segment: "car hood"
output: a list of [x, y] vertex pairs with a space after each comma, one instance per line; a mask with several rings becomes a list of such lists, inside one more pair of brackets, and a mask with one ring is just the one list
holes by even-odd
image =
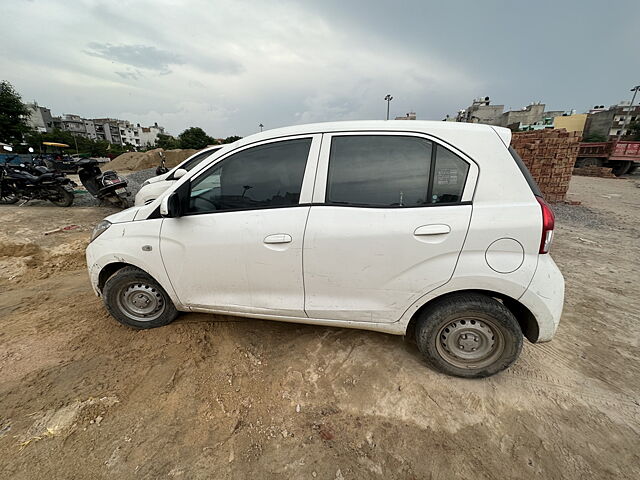
[[140, 207], [132, 207], [119, 212], [118, 212], [107, 217], [104, 219], [112, 223], [121, 223], [133, 221]]
[[170, 171], [164, 174], [153, 177], [146, 180], [149, 184], [157, 183], [157, 182], [165, 180], [168, 177], [172, 170], [170, 170]]

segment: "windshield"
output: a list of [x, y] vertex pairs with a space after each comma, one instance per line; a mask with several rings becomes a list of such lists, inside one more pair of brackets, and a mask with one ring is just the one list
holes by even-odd
[[194, 156], [194, 157], [187, 161], [179, 167], [188, 171], [189, 171], [198, 165], [206, 158], [220, 149], [216, 149], [214, 150], [208, 150]]

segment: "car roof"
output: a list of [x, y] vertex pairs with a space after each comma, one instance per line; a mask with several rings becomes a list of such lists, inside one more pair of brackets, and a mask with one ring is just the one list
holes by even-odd
[[508, 128], [494, 127], [489, 125], [457, 122], [410, 120], [363, 120], [361, 121], [347, 121], [318, 123], [298, 125], [268, 130], [248, 136], [234, 143], [235, 147], [273, 138], [306, 134], [357, 131], [397, 131], [426, 133], [436, 136], [455, 133], [472, 132], [476, 133], [483, 132], [499, 135], [507, 146], [511, 138], [511, 132]]

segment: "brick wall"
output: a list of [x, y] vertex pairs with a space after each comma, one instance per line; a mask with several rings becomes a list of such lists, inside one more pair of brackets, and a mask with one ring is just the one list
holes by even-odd
[[513, 133], [511, 144], [521, 157], [539, 186], [547, 202], [564, 202], [577, 155], [580, 138], [580, 132], [566, 132], [565, 130], [547, 129], [529, 132], [519, 132]]

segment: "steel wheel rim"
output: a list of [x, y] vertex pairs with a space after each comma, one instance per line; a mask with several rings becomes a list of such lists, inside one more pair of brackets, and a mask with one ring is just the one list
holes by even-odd
[[147, 322], [155, 320], [163, 314], [166, 308], [166, 303], [164, 297], [156, 287], [147, 284], [143, 282], [138, 282], [125, 285], [119, 291], [117, 297], [118, 308], [131, 320], [142, 322]]
[[455, 367], [467, 369], [473, 369], [487, 367], [497, 360], [504, 352], [505, 342], [502, 332], [495, 323], [488, 319], [475, 317], [463, 317], [448, 322], [439, 330], [436, 340], [436, 349], [442, 358]]

